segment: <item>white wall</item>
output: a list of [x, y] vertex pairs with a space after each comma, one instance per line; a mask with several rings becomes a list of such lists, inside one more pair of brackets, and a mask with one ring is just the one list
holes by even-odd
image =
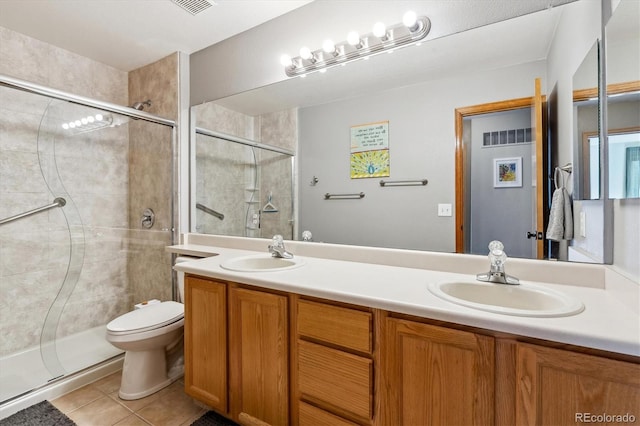
[[346, 40], [347, 32], [354, 30], [362, 34], [370, 33], [374, 22], [382, 21], [389, 25], [401, 23], [403, 14], [408, 10], [413, 10], [419, 15], [427, 15], [434, 22], [426, 39], [431, 40], [547, 8], [549, 4], [558, 5], [572, 0], [537, 0], [515, 1], [511, 0], [475, 1], [378, 0], [365, 2], [360, 0], [323, 0], [310, 3], [243, 33], [206, 48], [191, 55], [191, 106], [289, 79], [278, 59], [285, 53], [295, 57], [302, 46], [307, 46], [313, 50], [320, 48], [323, 40], [330, 38], [337, 43]]
[[[564, 6], [562, 15], [552, 44], [547, 59], [547, 71], [546, 92], [550, 93], [555, 84], [558, 94], [558, 141], [573, 141], [573, 77], [587, 54], [600, 35], [600, 1], [583, 0]], [[574, 161], [572, 144], [566, 143], [560, 145], [558, 163], [563, 164]]]

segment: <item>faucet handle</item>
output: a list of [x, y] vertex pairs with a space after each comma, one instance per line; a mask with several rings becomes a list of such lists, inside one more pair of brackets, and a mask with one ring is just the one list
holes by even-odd
[[273, 246], [277, 247], [281, 247], [284, 245], [284, 241], [282, 235], [277, 234], [272, 237], [272, 242]]
[[497, 240], [494, 240], [490, 242], [488, 247], [491, 253], [492, 252], [495, 250], [499, 250], [503, 251], [504, 250], [504, 246], [503, 243]]
[[490, 260], [492, 266], [501, 267], [506, 262], [507, 256], [504, 250], [504, 245], [499, 241], [495, 240], [491, 241], [488, 247], [490, 251], [488, 256]]

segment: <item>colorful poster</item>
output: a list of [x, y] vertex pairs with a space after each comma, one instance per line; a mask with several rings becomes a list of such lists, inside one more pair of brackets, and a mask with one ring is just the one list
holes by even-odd
[[378, 177], [386, 177], [390, 176], [390, 159], [389, 154], [388, 129], [389, 121], [370, 123], [351, 127], [351, 161], [350, 174], [352, 179]]

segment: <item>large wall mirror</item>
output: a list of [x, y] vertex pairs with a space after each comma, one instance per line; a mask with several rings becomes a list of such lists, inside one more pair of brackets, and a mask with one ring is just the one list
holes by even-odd
[[[290, 175], [280, 174], [286, 167], [275, 168], [261, 188], [257, 206], [293, 204], [293, 209], [262, 216], [282, 225], [281, 233], [300, 240], [304, 230], [312, 231], [313, 241], [446, 252], [456, 252], [456, 227], [455, 112], [457, 108], [533, 97], [536, 78], [546, 79], [564, 66], [554, 64], [549, 52], [576, 48], [585, 57], [600, 34], [598, 27], [582, 39], [579, 47], [556, 44], [571, 43], [571, 35], [558, 41], [559, 27], [573, 21], [578, 26], [581, 15], [601, 12], [599, 3], [579, 1], [433, 40], [331, 70], [285, 81], [192, 107], [196, 126], [274, 147], [285, 148], [295, 152], [295, 195], [292, 202], [283, 194], [289, 190]], [[499, 116], [489, 117], [481, 123], [485, 128], [479, 137], [488, 134], [488, 145], [477, 149], [487, 155], [488, 170], [471, 170], [467, 178], [469, 185], [479, 179], [490, 180], [491, 191], [500, 192], [500, 201], [484, 199], [481, 206], [471, 201], [466, 214], [482, 211], [485, 220], [531, 214], [534, 197], [516, 195], [516, 191], [548, 186], [550, 177], [545, 169], [541, 183], [536, 177], [538, 167], [532, 154], [530, 133], [535, 130], [526, 112], [514, 125], [505, 127]], [[390, 161], [387, 175], [361, 179], [351, 173], [352, 132], [380, 127], [385, 131]], [[512, 166], [517, 186], [499, 183], [501, 165]], [[571, 138], [558, 138], [559, 152], [573, 152]], [[227, 210], [241, 211], [250, 222], [254, 213], [247, 215], [246, 198]], [[243, 185], [254, 179], [252, 165], [238, 175]], [[206, 167], [207, 159], [204, 155], [193, 159], [195, 170]], [[523, 239], [534, 230], [528, 225], [513, 232]], [[271, 225], [265, 233], [248, 235], [269, 237], [278, 230]], [[192, 222], [191, 232], [203, 232], [206, 226], [196, 229]], [[504, 145], [499, 147], [501, 131], [505, 134]], [[491, 143], [492, 133], [497, 133], [496, 146]], [[516, 257], [536, 257], [515, 252]], [[250, 153], [236, 163], [243, 165]], [[597, 82], [597, 61], [593, 64]], [[192, 198], [203, 198], [205, 194], [196, 194]], [[474, 131], [465, 124], [465, 131]]]

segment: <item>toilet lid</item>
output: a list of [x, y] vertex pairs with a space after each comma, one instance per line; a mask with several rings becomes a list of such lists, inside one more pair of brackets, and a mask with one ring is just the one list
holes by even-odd
[[123, 333], [140, 332], [159, 328], [177, 321], [184, 317], [184, 305], [180, 303], [172, 301], [167, 301], [161, 303], [150, 305], [144, 308], [135, 310], [122, 315], [107, 324], [107, 330], [110, 332]]

